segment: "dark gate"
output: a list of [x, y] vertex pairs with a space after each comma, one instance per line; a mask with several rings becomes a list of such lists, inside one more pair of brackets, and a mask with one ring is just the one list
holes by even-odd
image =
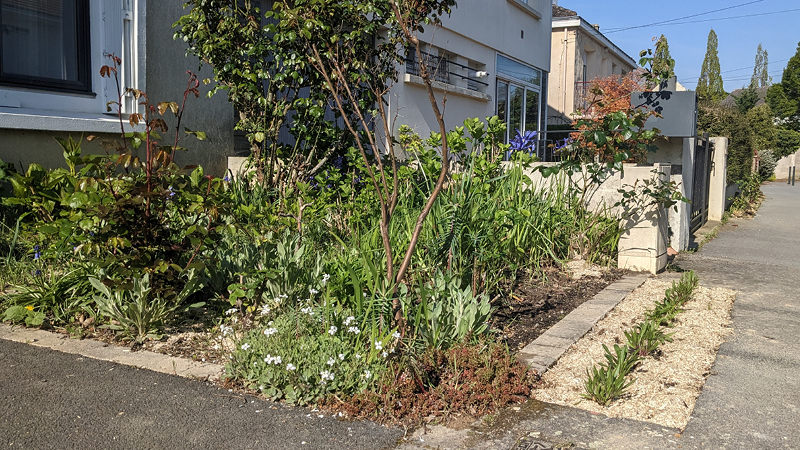
[[709, 192], [709, 186], [711, 163], [711, 144], [708, 139], [708, 135], [704, 133], [704, 137], [696, 139], [694, 159], [693, 186], [692, 187], [691, 222], [690, 227], [692, 234], [705, 224], [708, 218]]

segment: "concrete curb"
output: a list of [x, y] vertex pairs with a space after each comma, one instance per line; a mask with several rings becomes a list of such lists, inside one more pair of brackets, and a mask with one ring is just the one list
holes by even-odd
[[132, 352], [128, 349], [107, 344], [89, 339], [82, 340], [72, 339], [65, 335], [41, 330], [16, 327], [5, 324], [0, 324], [0, 339], [29, 344], [62, 352], [100, 360], [107, 361], [187, 378], [207, 380], [215, 380], [219, 378], [223, 371], [224, 366], [216, 364], [196, 362], [182, 357], [175, 357], [143, 350]]
[[557, 361], [571, 346], [585, 335], [621, 301], [629, 294], [644, 283], [651, 275], [647, 273], [640, 273], [626, 276], [608, 286], [602, 291], [567, 315], [563, 319], [521, 350], [518, 354], [518, 358], [541, 375], [554, 365]]

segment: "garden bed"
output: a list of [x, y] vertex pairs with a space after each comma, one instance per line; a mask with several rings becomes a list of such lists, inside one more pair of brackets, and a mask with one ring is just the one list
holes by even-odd
[[651, 279], [628, 296], [583, 338], [571, 347], [565, 355], [542, 378], [540, 387], [534, 391], [533, 397], [538, 400], [582, 409], [612, 417], [620, 417], [646, 421], [665, 426], [684, 429], [707, 377], [713, 373], [712, 368], [719, 347], [731, 333], [730, 312], [735, 296], [734, 292], [726, 289], [712, 289], [697, 287], [692, 298], [684, 306], [685, 311], [678, 315], [674, 327], [669, 329], [673, 341], [662, 344], [655, 357], [643, 359], [630, 377], [636, 380], [622, 397], [605, 407], [582, 397], [588, 369], [605, 360], [602, 345], [625, 344], [624, 331], [644, 319], [644, 312], [653, 307], [653, 302], [662, 299], [671, 282], [663, 279]]
[[504, 290], [510, 293], [502, 298], [502, 302], [493, 314], [493, 327], [502, 332], [502, 336], [511, 351], [516, 352], [534, 340], [576, 308], [593, 297], [611, 283], [623, 277], [627, 271], [615, 268], [590, 266], [581, 262], [570, 262], [564, 270], [553, 267], [545, 269], [541, 276], [522, 276], [504, 286]]

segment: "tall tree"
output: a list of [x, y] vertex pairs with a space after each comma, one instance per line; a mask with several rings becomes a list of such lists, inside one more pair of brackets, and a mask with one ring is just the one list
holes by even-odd
[[718, 54], [718, 40], [715, 31], [711, 29], [708, 36], [707, 51], [702, 66], [700, 75], [697, 86], [697, 95], [702, 99], [706, 99], [716, 103], [722, 100], [725, 96], [722, 78], [720, 74], [720, 66]]
[[781, 82], [773, 85], [769, 89], [767, 93], [767, 102], [776, 116], [781, 119], [781, 123], [785, 128], [797, 131], [800, 131], [800, 44], [798, 44], [796, 53], [788, 62], [783, 74]]
[[660, 38], [656, 41], [654, 54], [653, 55], [653, 71], [660, 73], [668, 73], [669, 78], [670, 77], [674, 76], [675, 60], [670, 56], [669, 45], [666, 37], [662, 34]]
[[751, 79], [751, 86], [755, 88], [762, 87], [767, 87], [771, 85], [772, 81], [768, 74], [768, 56], [767, 51], [763, 49], [761, 44], [759, 44], [755, 58], [754, 70]]

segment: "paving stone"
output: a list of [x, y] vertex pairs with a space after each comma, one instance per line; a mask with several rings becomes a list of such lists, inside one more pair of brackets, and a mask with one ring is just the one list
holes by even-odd
[[562, 338], [544, 333], [531, 343], [541, 346], [547, 346], [554, 347], [567, 348], [572, 345], [575, 341], [571, 339]]
[[542, 346], [532, 343], [522, 349], [521, 352], [528, 354], [533, 354], [552, 358], [557, 359], [563, 354], [567, 347], [560, 347]]
[[576, 340], [582, 337], [592, 328], [593, 324], [587, 321], [567, 319], [566, 318], [547, 331], [547, 334], [557, 337]]

